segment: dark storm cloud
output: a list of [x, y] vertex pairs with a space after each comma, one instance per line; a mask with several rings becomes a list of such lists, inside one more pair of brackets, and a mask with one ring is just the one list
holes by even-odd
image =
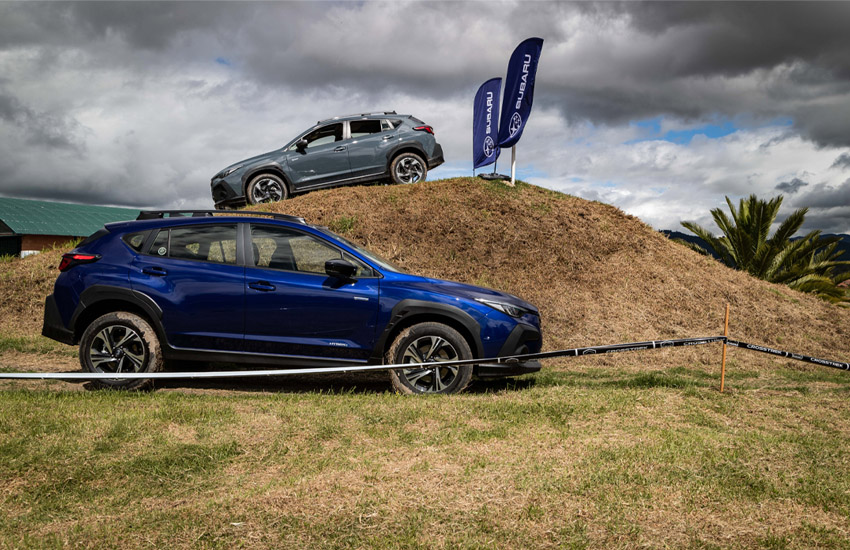
[[848, 179], [836, 186], [825, 184], [819, 184], [814, 186], [804, 195], [799, 198], [798, 204], [812, 208], [826, 208], [847, 207], [850, 203], [850, 179]]
[[77, 137], [81, 127], [76, 121], [63, 116], [59, 116], [38, 112], [26, 106], [16, 97], [0, 87], [0, 123], [4, 122], [12, 125], [23, 132], [27, 142], [32, 145], [45, 147], [53, 149], [64, 149], [82, 152], [84, 148], [82, 141]]
[[831, 168], [838, 168], [845, 169], [850, 168], [850, 153], [845, 152], [835, 159], [835, 160], [831, 166]]
[[796, 193], [803, 187], [804, 187], [810, 184], [798, 178], [794, 178], [790, 181], [782, 182], [775, 187], [775, 189], [792, 194]]

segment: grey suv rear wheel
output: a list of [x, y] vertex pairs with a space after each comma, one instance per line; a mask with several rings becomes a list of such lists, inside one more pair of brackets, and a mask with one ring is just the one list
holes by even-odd
[[426, 162], [419, 155], [409, 152], [401, 154], [394, 159], [391, 164], [390, 169], [391, 176], [394, 183], [414, 183], [425, 180], [428, 171]]

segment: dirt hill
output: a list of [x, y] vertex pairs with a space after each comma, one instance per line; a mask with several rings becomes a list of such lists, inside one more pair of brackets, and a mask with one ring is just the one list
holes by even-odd
[[[784, 287], [759, 281], [676, 244], [637, 219], [609, 205], [588, 201], [521, 183], [514, 189], [468, 177], [402, 186], [362, 186], [314, 192], [272, 205], [266, 209], [305, 217], [309, 222], [324, 225], [374, 250], [411, 272], [501, 289], [517, 295], [537, 305], [542, 313], [545, 349], [663, 338], [721, 335], [724, 303], [732, 304], [731, 336], [796, 352], [846, 361], [850, 356], [850, 311]], [[40, 330], [43, 297], [51, 291], [61, 250], [0, 264], [0, 333], [34, 335]], [[711, 350], [678, 350], [587, 359], [598, 364], [671, 366], [692, 363], [716, 363], [716, 347]], [[764, 368], [776, 359], [736, 350], [736, 360]], [[799, 368], [818, 368], [801, 364]]]

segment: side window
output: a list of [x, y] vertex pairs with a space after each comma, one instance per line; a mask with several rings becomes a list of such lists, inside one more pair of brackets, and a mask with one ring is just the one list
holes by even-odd
[[150, 255], [162, 257], [166, 256], [173, 258], [236, 265], [236, 246], [237, 228], [236, 224], [222, 224], [220, 225], [201, 225], [187, 226], [160, 230], [148, 251]]
[[388, 121], [390, 125], [391, 125], [393, 129], [398, 128], [402, 123], [402, 121], [397, 119], [392, 120]]
[[123, 236], [122, 239], [128, 246], [137, 252], [140, 252], [148, 234], [148, 230], [143, 232], [134, 233], [128, 234]]
[[303, 137], [308, 143], [307, 149], [343, 140], [343, 123], [336, 123], [321, 127]]
[[252, 224], [251, 228], [254, 262], [257, 267], [317, 274], [325, 274], [325, 261], [344, 258], [358, 267], [355, 277], [373, 277], [374, 273], [368, 266], [352, 256], [310, 235], [278, 227], [256, 225]]
[[394, 129], [394, 127], [390, 121], [385, 119], [381, 121], [381, 130], [384, 131], [388, 131]]
[[382, 132], [382, 124], [380, 120], [358, 120], [356, 121], [350, 121], [349, 124], [352, 139], [353, 138], [363, 137]]

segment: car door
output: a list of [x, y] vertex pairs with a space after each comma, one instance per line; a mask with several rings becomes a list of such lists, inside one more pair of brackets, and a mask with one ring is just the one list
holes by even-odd
[[396, 130], [390, 122], [385, 120], [368, 120], [353, 120], [349, 122], [350, 134], [351, 138], [349, 148], [349, 159], [352, 177], [360, 177], [384, 174], [387, 170], [388, 151], [397, 143]]
[[161, 229], [149, 238], [149, 242], [131, 264], [130, 275], [132, 289], [148, 295], [162, 310], [162, 323], [167, 341], [174, 347], [195, 349], [241, 351], [244, 331], [244, 267], [237, 263], [237, 224], [213, 224], [205, 223], [178, 226]]
[[[311, 234], [280, 226], [252, 223], [250, 233], [251, 252], [246, 260], [246, 290], [245, 351], [286, 355], [362, 361], [368, 359], [375, 344], [380, 278], [371, 268], [326, 241]], [[326, 260], [344, 258], [358, 266], [358, 273], [353, 280], [342, 280], [328, 276], [323, 269]]]
[[301, 138], [307, 142], [307, 146], [299, 150], [296, 145], [291, 146], [287, 156], [287, 160], [291, 182], [296, 190], [322, 185], [330, 182], [349, 178], [351, 174], [348, 152], [350, 141], [344, 138], [344, 126], [342, 122], [322, 126], [312, 131]]

